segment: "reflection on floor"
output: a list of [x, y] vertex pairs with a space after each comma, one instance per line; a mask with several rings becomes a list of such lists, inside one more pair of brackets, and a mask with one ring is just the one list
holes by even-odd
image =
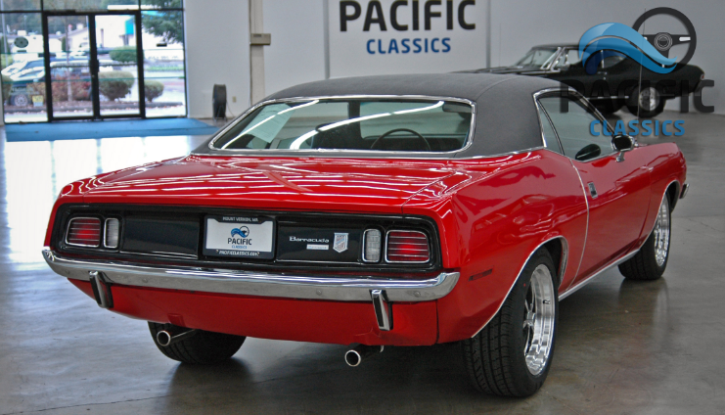
[[[687, 157], [690, 192], [674, 213], [673, 239], [667, 272], [662, 280], [648, 283], [626, 283], [614, 269], [561, 303], [555, 356], [548, 380], [540, 393], [524, 401], [479, 396], [469, 387], [457, 344], [426, 348], [393, 348], [353, 369], [343, 365], [344, 346], [249, 339], [228, 366], [188, 367], [167, 359], [154, 346], [144, 322], [133, 320], [99, 309], [96, 304], [42, 264], [39, 251], [52, 201], [63, 184], [81, 177], [142, 162], [185, 154], [201, 140], [194, 137], [121, 139], [41, 143], [0, 143], [0, 372], [0, 414], [209, 414], [368, 413], [469, 414], [499, 412], [517, 414], [721, 414], [725, 403], [725, 361], [720, 356], [725, 337], [722, 314], [725, 285], [720, 258], [725, 257], [725, 194], [722, 190], [725, 117], [712, 115], [665, 113], [661, 116], [686, 120], [686, 136], [675, 138]], [[665, 139], [652, 137], [642, 141], [654, 143]]]
[[13, 248], [3, 260], [14, 263], [36, 262], [40, 259], [39, 248], [42, 244], [51, 208], [61, 188], [66, 184], [78, 179], [143, 163], [186, 155], [205, 140], [206, 136], [141, 137], [79, 140], [69, 141], [5, 143], [3, 128], [2, 154], [0, 168], [0, 175], [6, 180], [2, 214], [7, 216], [9, 243]]

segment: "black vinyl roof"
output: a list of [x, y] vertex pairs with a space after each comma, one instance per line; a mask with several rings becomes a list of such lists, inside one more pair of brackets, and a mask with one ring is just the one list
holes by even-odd
[[541, 132], [538, 116], [533, 98], [535, 92], [549, 88], [566, 88], [561, 83], [544, 78], [514, 75], [464, 73], [448, 73], [440, 74], [393, 75], [339, 78], [297, 85], [271, 95], [268, 99], [276, 99], [349, 95], [412, 95], [466, 99], [476, 103], [476, 122], [472, 145], [450, 157], [463, 158], [494, 155], [529, 149], [542, 146]]
[[[528, 76], [474, 73], [447, 73], [441, 74], [393, 75], [339, 78], [302, 84], [285, 89], [269, 96], [263, 101], [296, 98], [313, 98], [347, 96], [413, 96], [466, 99], [476, 105], [475, 122], [471, 144], [459, 151], [451, 153], [417, 153], [412, 156], [419, 158], [466, 158], [497, 155], [536, 148], [543, 146], [538, 115], [533, 97], [534, 93], [548, 88], [569, 89], [564, 84], [548, 79]], [[323, 157], [355, 157], [394, 158], [407, 156], [404, 152], [372, 154], [368, 152], [351, 150], [342, 152], [325, 152]], [[205, 143], [193, 152], [201, 154], [217, 153], [224, 150], [212, 149]], [[299, 152], [281, 150], [264, 154], [267, 155], [299, 157]]]

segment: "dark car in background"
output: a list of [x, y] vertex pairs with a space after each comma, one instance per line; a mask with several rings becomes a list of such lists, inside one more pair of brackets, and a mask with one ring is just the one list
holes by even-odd
[[644, 117], [652, 117], [662, 112], [666, 101], [695, 91], [699, 83], [704, 77], [704, 71], [697, 66], [678, 64], [675, 70], [667, 74], [659, 74], [649, 70], [622, 54], [611, 51], [602, 51], [602, 57], [588, 59], [587, 65], [596, 65], [587, 69], [581, 62], [577, 44], [552, 44], [535, 46], [514, 65], [469, 71], [479, 73], [516, 74], [546, 77], [567, 84], [585, 96], [604, 114], [610, 114], [625, 106], [634, 114]]

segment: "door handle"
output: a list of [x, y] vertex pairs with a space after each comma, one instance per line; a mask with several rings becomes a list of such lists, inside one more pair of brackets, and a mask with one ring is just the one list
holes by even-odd
[[596, 199], [598, 196], [598, 194], [594, 183], [593, 182], [589, 182], [588, 185], [589, 191], [592, 198], [592, 199]]

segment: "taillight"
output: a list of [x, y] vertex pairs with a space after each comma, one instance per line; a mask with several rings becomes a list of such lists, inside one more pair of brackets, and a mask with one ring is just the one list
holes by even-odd
[[430, 251], [428, 238], [426, 234], [422, 232], [414, 231], [394, 230], [388, 232], [386, 243], [386, 262], [422, 263], [430, 261]]
[[101, 224], [101, 220], [97, 218], [87, 217], [78, 217], [70, 220], [67, 231], [66, 238], [66, 243], [69, 245], [87, 247], [99, 247], [101, 242], [102, 229]]

